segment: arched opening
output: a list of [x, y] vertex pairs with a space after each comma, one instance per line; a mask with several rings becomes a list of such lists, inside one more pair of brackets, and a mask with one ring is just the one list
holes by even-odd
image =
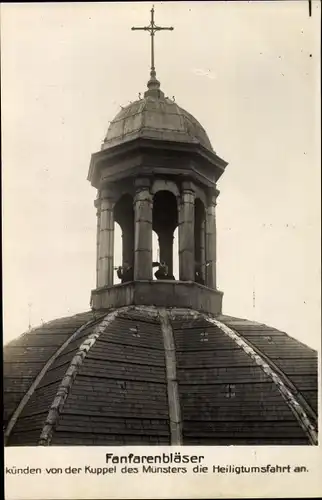
[[178, 224], [178, 219], [177, 198], [171, 191], [161, 190], [154, 195], [153, 202], [153, 208], [152, 229], [157, 234], [158, 242], [158, 249], [155, 254], [159, 256], [159, 260], [155, 261], [153, 257], [154, 262], [164, 263], [164, 268], [163, 266], [158, 269], [163, 272], [159, 275], [158, 279], [175, 279], [174, 272], [174, 261], [173, 257], [174, 249], [174, 232]]
[[122, 230], [119, 224], [115, 220], [114, 223], [114, 261], [113, 280], [113, 284], [115, 284], [121, 281], [117, 276], [116, 268], [117, 268], [122, 265]]
[[195, 243], [195, 281], [199, 283], [204, 285], [206, 280], [206, 270], [205, 247], [205, 228], [206, 214], [204, 205], [202, 201], [198, 198], [196, 198], [195, 203], [195, 209], [194, 213], [195, 217], [194, 225], [195, 231], [194, 239]]
[[[133, 199], [131, 195], [125, 194], [117, 202], [114, 207], [115, 236], [114, 245], [114, 252], [115, 272], [117, 277], [118, 273], [117, 268], [121, 266], [122, 270], [126, 270], [126, 276], [122, 279], [118, 276], [114, 282], [125, 281], [129, 281], [133, 280], [134, 260], [134, 216]], [[121, 236], [121, 245], [119, 242], [116, 231], [119, 225]], [[119, 258], [115, 257], [118, 255]]]
[[178, 232], [179, 234], [178, 227], [177, 227], [174, 232], [173, 243], [173, 274], [175, 278], [175, 279], [179, 279], [179, 237]]
[[[159, 262], [160, 260], [160, 253], [158, 237], [157, 233], [154, 231], [152, 231], [152, 262]], [[153, 268], [153, 274], [152, 276], [153, 280], [156, 280], [156, 278], [154, 274], [156, 270], [156, 269]]]

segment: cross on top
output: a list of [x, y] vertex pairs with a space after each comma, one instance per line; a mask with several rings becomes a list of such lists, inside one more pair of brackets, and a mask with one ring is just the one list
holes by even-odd
[[155, 24], [154, 17], [154, 5], [151, 10], [151, 18], [150, 23], [148, 26], [140, 27], [132, 27], [132, 30], [142, 30], [147, 31], [150, 33], [151, 41], [151, 78], [155, 78], [156, 74], [155, 69], [154, 46], [154, 38], [156, 31], [169, 30], [171, 31], [175, 28], [171, 27], [164, 27], [158, 26]]

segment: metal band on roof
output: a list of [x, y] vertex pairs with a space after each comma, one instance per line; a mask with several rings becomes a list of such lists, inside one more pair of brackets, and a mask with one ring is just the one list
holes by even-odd
[[166, 367], [167, 386], [169, 413], [171, 440], [171, 445], [182, 445], [182, 424], [179, 393], [177, 378], [176, 361], [176, 352], [173, 331], [169, 319], [169, 314], [165, 308], [158, 308], [159, 313], [164, 343]]
[[277, 387], [280, 393], [292, 411], [309, 440], [312, 445], [318, 445], [318, 437], [316, 429], [313, 423], [312, 423], [305, 410], [296, 397], [286, 386], [280, 375], [275, 371], [263, 357], [236, 332], [223, 323], [211, 317], [207, 317], [207, 321], [218, 327], [235, 342], [238, 346], [242, 348], [245, 353], [254, 360], [256, 364], [260, 366], [267, 376], [268, 375]]
[[86, 356], [89, 351], [106, 328], [116, 317], [123, 310], [128, 308], [123, 308], [114, 311], [106, 315], [100, 323], [95, 327], [93, 331], [80, 346], [72, 359], [68, 368], [59, 386], [56, 394], [49, 411], [38, 442], [39, 445], [50, 445], [53, 433], [63, 407], [73, 383], [81, 365], [82, 365]]
[[[26, 393], [23, 397], [13, 414], [9, 421], [4, 434], [4, 440], [6, 445], [12, 431], [19, 417], [33, 394], [39, 385], [41, 381], [51, 366], [58, 357], [71, 342], [85, 329], [91, 325], [98, 321], [97, 318], [90, 320], [76, 329], [76, 330], [55, 352], [49, 359], [45, 364], [39, 373], [36, 377]], [[49, 325], [51, 323], [48, 323], [43, 326]]]

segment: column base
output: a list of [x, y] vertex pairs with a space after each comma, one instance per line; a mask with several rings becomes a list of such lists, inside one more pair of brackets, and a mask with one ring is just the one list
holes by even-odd
[[106, 287], [98, 288], [92, 291], [91, 296], [92, 309], [97, 310], [115, 308], [132, 305], [153, 305], [157, 307], [166, 307], [187, 308], [208, 313], [217, 314], [222, 314], [222, 306], [223, 292], [209, 288], [191, 281], [179, 281], [160, 280], [156, 281], [135, 281]]

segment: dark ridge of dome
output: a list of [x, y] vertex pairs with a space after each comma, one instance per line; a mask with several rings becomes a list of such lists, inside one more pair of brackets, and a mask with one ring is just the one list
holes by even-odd
[[158, 89], [150, 89], [145, 93], [145, 97], [134, 102], [123, 108], [116, 116], [110, 124], [106, 136], [102, 145], [102, 149], [106, 149], [134, 139], [141, 138], [199, 144], [212, 152], [214, 152], [208, 136], [206, 132], [199, 122], [189, 113], [179, 106], [172, 100], [168, 98]]
[[[121, 445], [172, 444], [173, 418], [169, 396], [168, 349], [165, 338], [170, 332], [175, 346], [176, 368], [177, 387], [171, 387], [177, 395], [180, 409], [180, 428], [183, 445], [310, 444], [309, 435], [315, 423], [317, 388], [317, 355], [315, 351], [276, 329], [250, 321], [224, 316], [212, 320], [210, 316], [187, 310], [172, 309], [163, 312], [157, 308], [136, 306], [102, 314], [94, 320], [91, 312], [87, 313], [76, 321], [77, 317], [64, 319], [57, 327], [45, 325], [35, 332], [23, 336], [5, 348], [5, 368], [4, 385], [7, 392], [15, 387], [21, 396], [11, 403], [11, 416], [25, 392], [49, 358], [69, 336], [70, 340], [53, 360], [19, 415], [6, 444], [15, 446], [44, 444], [59, 445]], [[68, 395], [57, 411], [57, 401], [53, 404], [62, 381]], [[290, 402], [293, 397], [307, 416], [307, 421], [297, 418]], [[66, 375], [68, 370], [74, 370], [72, 377]], [[169, 318], [164, 324], [163, 313]]]

